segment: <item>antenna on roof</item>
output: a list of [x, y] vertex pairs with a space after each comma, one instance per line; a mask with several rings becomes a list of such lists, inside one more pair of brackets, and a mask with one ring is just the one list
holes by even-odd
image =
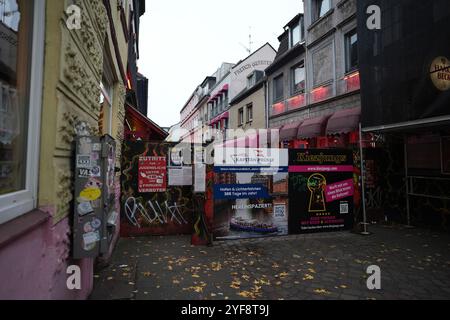
[[253, 43], [252, 39], [251, 26], [249, 28], [249, 40], [248, 47], [244, 45], [242, 43], [238, 43], [248, 52], [249, 56], [252, 52], [252, 47]]

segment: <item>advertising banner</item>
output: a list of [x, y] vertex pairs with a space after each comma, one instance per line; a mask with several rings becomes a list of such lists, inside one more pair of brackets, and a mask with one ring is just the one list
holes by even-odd
[[299, 149], [289, 151], [289, 232], [293, 234], [326, 231], [348, 230], [352, 227], [353, 217], [353, 197], [354, 193], [353, 172], [353, 156], [351, 150], [328, 149], [324, 150], [313, 150]]
[[139, 157], [138, 187], [140, 193], [166, 192], [166, 176], [167, 164], [166, 157]]
[[214, 170], [215, 174], [214, 195], [214, 213], [213, 234], [215, 239], [230, 239], [285, 235], [288, 235], [288, 151], [281, 149], [225, 148], [218, 148], [215, 153], [215, 161]]

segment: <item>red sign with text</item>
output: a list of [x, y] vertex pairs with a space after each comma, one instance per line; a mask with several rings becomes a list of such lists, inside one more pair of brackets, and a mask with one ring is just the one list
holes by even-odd
[[139, 160], [138, 176], [139, 174], [138, 183], [138, 193], [166, 192], [167, 187], [167, 179], [166, 175], [167, 169], [167, 162], [166, 157], [140, 157]]

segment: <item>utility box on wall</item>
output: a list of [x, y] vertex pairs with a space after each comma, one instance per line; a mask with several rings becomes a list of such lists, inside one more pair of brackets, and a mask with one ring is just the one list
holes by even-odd
[[115, 160], [116, 144], [112, 137], [106, 135], [102, 137], [96, 136], [85, 136], [76, 138], [75, 171], [74, 211], [73, 228], [73, 258], [77, 259], [84, 258], [91, 258], [96, 257], [107, 252], [113, 237], [117, 222], [118, 213], [114, 211], [114, 204], [115, 190], [114, 186], [115, 168]]

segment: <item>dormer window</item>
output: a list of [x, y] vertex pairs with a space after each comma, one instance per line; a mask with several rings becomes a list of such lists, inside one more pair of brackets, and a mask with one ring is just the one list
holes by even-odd
[[256, 77], [255, 73], [251, 73], [247, 78], [247, 88], [249, 88], [253, 87], [256, 83]]
[[289, 31], [291, 31], [290, 33], [291, 43], [291, 47], [293, 47], [300, 42], [300, 26], [301, 25], [297, 24]]
[[301, 17], [298, 22], [290, 27], [289, 36], [289, 42], [290, 48], [291, 48], [304, 41], [304, 26], [303, 21], [304, 23], [303, 17]]

